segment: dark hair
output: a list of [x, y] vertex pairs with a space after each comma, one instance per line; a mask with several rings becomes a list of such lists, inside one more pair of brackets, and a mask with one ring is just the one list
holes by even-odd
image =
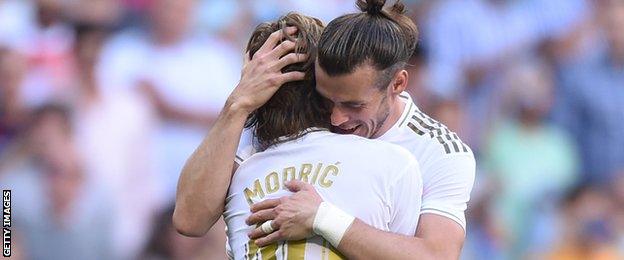
[[395, 72], [404, 67], [416, 48], [418, 33], [416, 26], [410, 18], [405, 15], [405, 6], [399, 1], [389, 7], [384, 7], [386, 0], [357, 0], [356, 5], [363, 12], [343, 15], [330, 22], [326, 27], [319, 41], [318, 61], [321, 68], [330, 76], [342, 75], [353, 72], [357, 67], [365, 63], [383, 72], [377, 80], [379, 88], [386, 88]]
[[256, 27], [248, 43], [247, 48], [250, 59], [255, 54], [273, 32], [292, 26], [297, 27], [298, 31], [294, 37], [286, 35], [287, 39], [296, 42], [295, 52], [309, 54], [308, 62], [293, 64], [284, 68], [281, 72], [298, 71], [306, 72], [305, 80], [287, 83], [280, 87], [268, 102], [252, 113], [247, 120], [245, 128], [254, 127], [254, 133], [262, 150], [280, 142], [296, 139], [302, 135], [303, 131], [311, 127], [318, 127], [329, 128], [329, 111], [323, 104], [321, 97], [315, 90], [314, 65], [317, 49], [317, 44], [323, 29], [323, 25], [321, 21], [315, 18], [295, 13], [290, 13], [273, 22], [262, 23]]

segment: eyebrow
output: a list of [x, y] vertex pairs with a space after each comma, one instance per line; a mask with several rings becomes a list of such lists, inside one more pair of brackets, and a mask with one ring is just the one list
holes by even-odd
[[316, 90], [319, 95], [325, 99], [326, 99], [334, 103], [338, 103], [344, 105], [361, 105], [366, 103], [369, 101], [361, 100], [356, 100], [344, 101], [340, 101], [336, 102], [330, 99], [323, 91], [319, 90], [318, 86], [317, 84]]
[[344, 105], [352, 106], [357, 105], [361, 105], [367, 102], [361, 101], [344, 101], [342, 102], [338, 102]]

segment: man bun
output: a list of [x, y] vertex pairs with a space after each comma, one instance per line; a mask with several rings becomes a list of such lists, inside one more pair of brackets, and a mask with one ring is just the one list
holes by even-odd
[[394, 3], [388, 10], [383, 10], [387, 0], [357, 0], [356, 5], [360, 11], [364, 12], [370, 15], [377, 15], [381, 14], [386, 16], [392, 19], [393, 18], [397, 17], [397, 15], [403, 15], [406, 11], [405, 5], [399, 0]]
[[380, 14], [386, 1], [384, 0], [357, 0], [356, 4], [359, 9], [363, 12], [365, 12], [371, 15], [376, 15]]

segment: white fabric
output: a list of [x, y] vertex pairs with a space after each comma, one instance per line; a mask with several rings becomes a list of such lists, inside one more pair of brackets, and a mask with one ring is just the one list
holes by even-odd
[[355, 219], [355, 218], [329, 202], [323, 201], [319, 206], [313, 224], [313, 231], [327, 240], [332, 245], [337, 248], [339, 245], [342, 238]]
[[[410, 151], [419, 162], [424, 183], [421, 214], [430, 213], [447, 217], [457, 222], [465, 231], [466, 223], [464, 212], [467, 207], [474, 181], [476, 166], [474, 156], [470, 148], [460, 140], [456, 133], [452, 132], [442, 124], [432, 119], [418, 109], [408, 94], [404, 92], [400, 96], [406, 104], [402, 115], [395, 125], [378, 139], [399, 145]], [[422, 136], [416, 132], [421, 130]], [[415, 127], [418, 130], [413, 130], [411, 126]]]
[[[324, 131], [309, 132], [299, 139], [283, 143], [252, 156], [243, 162], [233, 176], [226, 200], [224, 218], [228, 227], [228, 237], [235, 259], [244, 259], [250, 248], [253, 249], [253, 243], [250, 244], [247, 235], [254, 227], [247, 226], [244, 221], [250, 215], [249, 202], [255, 203], [265, 199], [276, 198], [291, 194], [282, 183], [294, 178], [306, 180], [314, 186], [324, 201], [330, 202], [347, 213], [378, 229], [412, 236], [415, 232], [419, 217], [422, 183], [416, 160], [404, 149], [398, 146], [375, 140], [371, 140], [352, 135], [339, 135]], [[305, 259], [321, 259], [324, 252], [329, 255], [330, 244], [318, 236], [306, 240]], [[275, 250], [277, 259], [282, 259], [284, 254], [293, 253], [294, 247], [292, 243], [282, 244]], [[250, 195], [246, 196], [246, 188]]]
[[[400, 96], [406, 104], [402, 115], [392, 128], [377, 139], [399, 145], [409, 150], [419, 163], [424, 185], [421, 214], [430, 213], [447, 217], [457, 222], [465, 231], [466, 223], [464, 212], [467, 207], [474, 181], [476, 163], [472, 152], [469, 147], [461, 142], [455, 133], [451, 132], [442, 125], [418, 110], [408, 93], [404, 92]], [[241, 137], [238, 149], [236, 162], [240, 164], [255, 153], [253, 135], [249, 129], [245, 129]], [[425, 134], [421, 136], [409, 127], [410, 123]], [[420, 119], [425, 126], [421, 125], [415, 118]], [[446, 152], [445, 143], [451, 152]], [[455, 152], [455, 145], [458, 146], [459, 152]], [[375, 152], [381, 155], [381, 152], [375, 149]], [[430, 127], [433, 131], [426, 128]]]

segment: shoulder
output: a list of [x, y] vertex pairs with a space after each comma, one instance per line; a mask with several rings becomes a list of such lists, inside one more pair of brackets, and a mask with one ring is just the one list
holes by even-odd
[[417, 161], [410, 151], [400, 145], [376, 139], [369, 139], [354, 135], [346, 135], [332, 134], [330, 138], [332, 138], [331, 142], [335, 144], [341, 144], [338, 147], [346, 153], [350, 153], [357, 157], [362, 161], [367, 160], [373, 162], [385, 162], [384, 165], [400, 165], [417, 164]]
[[253, 128], [243, 128], [236, 153], [235, 158], [235, 163], [241, 164], [248, 159], [257, 152], [256, 145], [256, 140], [254, 137]]
[[411, 154], [419, 163], [423, 178], [430, 179], [436, 179], [443, 178], [453, 182], [452, 180], [466, 180], [466, 183], [472, 183], [475, 173], [476, 162], [472, 151], [468, 145], [462, 141], [458, 134], [450, 130], [448, 127], [427, 115], [414, 106], [414, 108], [408, 115], [403, 122], [400, 122], [397, 133], [390, 137], [388, 141], [399, 145], [407, 149]]
[[440, 158], [446, 158], [450, 159], [458, 157], [472, 156], [472, 152], [468, 145], [461, 140], [457, 133], [449, 129], [448, 127], [424, 113], [414, 106], [405, 119], [399, 123], [397, 134], [385, 141], [392, 142], [402, 146], [409, 150], [422, 164], [425, 161], [437, 160]]

